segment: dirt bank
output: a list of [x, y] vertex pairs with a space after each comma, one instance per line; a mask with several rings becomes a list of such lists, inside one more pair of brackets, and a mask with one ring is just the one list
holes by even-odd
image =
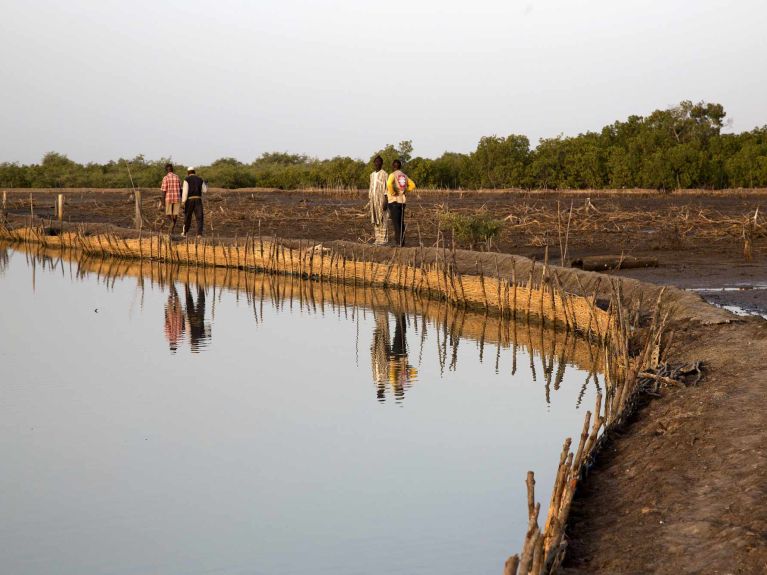
[[735, 324], [711, 326], [689, 325], [679, 333], [675, 354], [679, 359], [699, 359], [707, 362], [707, 379], [699, 387], [676, 389], [642, 407], [624, 435], [614, 440], [602, 454], [578, 495], [570, 520], [571, 544], [565, 570], [566, 574], [729, 574], [761, 574], [767, 572], [767, 460], [764, 442], [767, 371], [763, 361], [767, 354], [767, 321], [753, 318]]

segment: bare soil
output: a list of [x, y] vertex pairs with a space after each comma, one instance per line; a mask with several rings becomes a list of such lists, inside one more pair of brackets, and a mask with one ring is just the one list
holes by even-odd
[[[767, 386], [767, 322], [760, 317], [732, 318], [731, 323], [679, 322], [670, 358], [676, 361], [703, 360], [707, 375], [699, 386], [665, 391], [662, 398], [645, 402], [625, 429], [611, 438], [576, 497], [568, 531], [570, 548], [564, 571], [569, 574], [712, 573], [767, 573], [767, 458], [764, 439]], [[752, 191], [659, 193], [651, 192], [424, 192], [410, 196], [407, 211], [409, 244], [432, 246], [453, 241], [440, 230], [438, 215], [446, 210], [468, 212], [483, 210], [507, 223], [492, 250], [543, 259], [547, 250], [551, 262], [560, 263], [560, 245], [567, 236], [566, 263], [577, 256], [620, 254], [657, 257], [660, 267], [610, 272], [626, 277], [693, 290], [713, 303], [767, 315], [767, 275], [767, 236], [762, 215], [753, 234], [752, 261], [744, 260], [744, 225], [758, 205], [767, 210], [767, 190]], [[363, 193], [342, 193], [212, 190], [206, 200], [207, 234], [224, 237], [258, 234], [339, 244], [373, 241]], [[132, 226], [133, 206], [130, 190], [108, 191], [76, 190], [67, 193], [66, 221]], [[30, 214], [30, 190], [8, 192], [9, 214], [16, 221]], [[164, 219], [158, 209], [159, 192], [144, 191], [143, 208], [150, 226], [158, 229]], [[52, 217], [55, 191], [32, 191], [37, 217]], [[491, 260], [478, 254], [476, 260], [490, 266]]]

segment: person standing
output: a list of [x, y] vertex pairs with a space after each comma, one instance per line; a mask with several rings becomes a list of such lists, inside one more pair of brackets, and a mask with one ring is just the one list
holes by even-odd
[[379, 155], [373, 161], [375, 169], [370, 175], [369, 194], [369, 206], [371, 219], [374, 229], [374, 241], [375, 245], [386, 245], [388, 241], [387, 188], [387, 181], [388, 175], [386, 171], [382, 169], [383, 163], [383, 158]]
[[164, 194], [165, 214], [170, 222], [171, 226], [170, 233], [172, 234], [175, 229], [178, 217], [180, 213], [181, 192], [182, 186], [180, 178], [174, 172], [174, 166], [170, 163], [166, 163], [165, 168], [166, 174], [163, 179], [161, 185], [161, 190]]
[[406, 193], [412, 191], [416, 186], [414, 182], [401, 170], [401, 163], [398, 158], [392, 164], [394, 172], [388, 176], [387, 185], [387, 199], [389, 212], [394, 229], [397, 244], [401, 247], [405, 245], [405, 229], [406, 231], [405, 218]]
[[189, 231], [193, 213], [197, 224], [197, 236], [203, 235], [203, 211], [202, 196], [207, 193], [207, 185], [202, 178], [196, 175], [195, 168], [190, 166], [187, 170], [188, 174], [183, 183], [182, 198], [182, 204], [185, 214], [182, 236], [186, 236]]

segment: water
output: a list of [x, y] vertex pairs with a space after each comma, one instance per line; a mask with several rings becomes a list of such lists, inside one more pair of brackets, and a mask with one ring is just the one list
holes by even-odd
[[686, 289], [699, 293], [707, 301], [736, 315], [742, 317], [757, 316], [767, 319], [767, 314], [764, 308], [764, 298], [760, 297], [767, 288], [766, 284], [738, 284], [727, 286], [690, 288]]
[[525, 473], [535, 469], [537, 496], [547, 502], [563, 438], [577, 435], [602, 377], [589, 376], [591, 349], [571, 337], [450, 310], [439, 302], [421, 302], [401, 292], [351, 290], [249, 274], [142, 266], [112, 261], [52, 259], [0, 248], [0, 294], [5, 305], [0, 336], [0, 458], [4, 467], [0, 479], [0, 563], [3, 572], [17, 575], [60, 574], [320, 574], [496, 574], [522, 541], [526, 525]]

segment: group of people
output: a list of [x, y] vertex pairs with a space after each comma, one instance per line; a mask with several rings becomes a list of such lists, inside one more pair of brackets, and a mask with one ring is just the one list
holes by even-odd
[[[374, 160], [374, 171], [370, 174], [369, 197], [369, 208], [374, 231], [374, 244], [381, 246], [389, 244], [389, 221], [394, 233], [394, 243], [398, 246], [404, 246], [406, 227], [405, 220], [406, 194], [416, 188], [415, 184], [402, 170], [402, 165], [399, 159], [393, 161], [392, 166], [393, 171], [389, 175], [383, 168], [383, 159], [378, 155]], [[198, 235], [203, 235], [203, 206], [202, 197], [207, 191], [207, 186], [204, 180], [197, 175], [194, 167], [188, 167], [186, 177], [183, 181], [175, 174], [173, 165], [169, 163], [165, 166], [166, 173], [161, 184], [164, 200], [165, 213], [170, 223], [170, 233], [174, 232], [178, 217], [183, 209], [184, 214], [182, 236], [186, 236], [190, 231], [193, 215], [196, 221]]]
[[182, 232], [182, 236], [186, 236], [191, 227], [193, 215], [197, 225], [197, 235], [203, 235], [203, 208], [202, 197], [207, 191], [207, 185], [203, 179], [197, 175], [194, 167], [188, 167], [186, 177], [182, 183], [181, 179], [175, 174], [173, 165], [169, 163], [165, 165], [166, 174], [160, 186], [165, 198], [164, 204], [165, 212], [171, 226], [170, 233], [175, 230], [178, 217], [183, 209], [184, 217]]
[[389, 174], [383, 169], [383, 160], [381, 156], [377, 156], [374, 160], [374, 171], [370, 174], [369, 197], [369, 206], [371, 219], [374, 229], [374, 244], [379, 245], [389, 245], [389, 220], [393, 228], [395, 244], [401, 247], [405, 245], [405, 233], [406, 229], [405, 218], [406, 194], [416, 188], [415, 184], [402, 170], [402, 165], [399, 159], [394, 160], [392, 164], [393, 173]]

